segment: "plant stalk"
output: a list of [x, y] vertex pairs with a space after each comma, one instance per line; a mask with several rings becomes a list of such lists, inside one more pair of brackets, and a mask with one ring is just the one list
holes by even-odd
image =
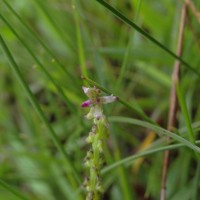
[[[168, 121], [167, 130], [171, 131], [176, 125], [177, 123], [176, 114], [177, 116], [178, 106], [178, 99], [176, 93], [176, 85], [180, 80], [180, 70], [181, 64], [180, 60], [176, 59], [174, 66], [174, 69], [172, 75], [172, 83], [170, 95], [170, 105], [168, 117]], [[177, 55], [181, 58], [183, 45], [184, 32], [186, 17], [187, 13], [188, 1], [186, 0], [182, 8], [181, 12], [181, 16], [179, 30], [178, 40], [177, 51]], [[169, 164], [170, 156], [170, 151], [168, 150], [164, 152], [163, 165], [162, 172], [161, 187], [160, 196], [160, 200], [166, 200], [166, 189], [167, 173]], [[170, 138], [168, 137], [166, 139], [169, 143]]]

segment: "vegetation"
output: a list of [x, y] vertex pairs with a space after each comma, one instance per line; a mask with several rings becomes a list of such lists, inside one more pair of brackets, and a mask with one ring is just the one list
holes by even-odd
[[[96, 0], [90, 1], [68, 0], [0, 0], [0, 7], [0, 93], [0, 131], [1, 135], [0, 146], [0, 200], [15, 200], [19, 199], [40, 200], [81, 200], [86, 198], [86, 192], [83, 184], [88, 171], [84, 165], [84, 159], [90, 147], [87, 139], [93, 123], [84, 117], [89, 112], [89, 108], [82, 108], [81, 104], [87, 100], [81, 86], [99, 88], [104, 96], [113, 95], [118, 97], [116, 102], [104, 106], [104, 114], [109, 122], [109, 136], [104, 147], [104, 156], [105, 164], [101, 163], [99, 165], [104, 191], [102, 199], [111, 200], [151, 200], [158, 199], [166, 184], [166, 194], [159, 198], [174, 200], [197, 200], [199, 196], [200, 181], [200, 151], [199, 145], [200, 115], [199, 95], [200, 87], [199, 53], [200, 47], [199, 33], [200, 13], [200, 2], [196, 0], [177, 1], [169, 0], [155, 1], [151, 0], [109, 1]], [[170, 123], [169, 111], [174, 106], [172, 123]], [[98, 124], [94, 119], [94, 124], [104, 128], [105, 124]], [[162, 178], [164, 169], [166, 169], [166, 180]], [[174, 100], [169, 100], [174, 88]], [[170, 150], [169, 158], [165, 158], [167, 150]], [[163, 158], [167, 159], [168, 164], [163, 164]], [[175, 72], [180, 65], [180, 74]]]

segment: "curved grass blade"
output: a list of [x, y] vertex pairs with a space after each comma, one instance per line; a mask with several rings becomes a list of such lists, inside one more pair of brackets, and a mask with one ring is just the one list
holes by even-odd
[[[169, 145], [162, 147], [152, 149], [148, 148], [150, 150], [146, 150], [144, 151], [131, 156], [129, 156], [106, 167], [100, 172], [103, 174], [104, 174], [108, 172], [121, 165], [125, 165], [128, 166], [132, 164], [134, 160], [135, 160], [142, 157], [150, 155], [156, 153], [168, 150], [171, 150], [183, 147], [185, 147], [185, 145], [183, 144], [172, 144], [174, 145]], [[200, 141], [196, 141], [196, 144], [199, 144], [200, 142]]]
[[159, 152], [163, 151], [168, 150], [176, 149], [185, 146], [182, 144], [175, 144], [173, 145], [168, 145], [163, 147], [147, 150], [144, 151], [131, 156], [129, 156], [106, 167], [100, 172], [103, 174], [104, 174], [108, 172], [121, 165], [125, 165], [128, 166], [135, 160], [141, 157], [142, 157], [153, 154]]
[[181, 143], [189, 148], [193, 150], [197, 153], [200, 153], [200, 148], [194, 144], [192, 143], [180, 136], [167, 130], [155, 125], [148, 122], [143, 121], [136, 119], [134, 119], [126, 117], [120, 117], [116, 116], [111, 118], [110, 118], [112, 122], [125, 123], [127, 123], [143, 127], [153, 130], [157, 133], [161, 134], [159, 135], [164, 135], [169, 137]]
[[106, 2], [102, 0], [95, 0], [98, 2], [110, 11], [117, 17], [122, 21], [124, 22], [136, 30], [156, 45], [173, 57], [178, 60], [185, 66], [192, 71], [199, 77], [200, 77], [200, 72], [199, 72], [180, 57], [178, 56], [161, 43], [146, 32], [138, 26], [132, 21], [130, 20], [126, 17], [123, 14]]
[[16, 75], [16, 76], [24, 89], [31, 103], [41, 119], [46, 126], [49, 131], [52, 140], [58, 149], [65, 159], [64, 160], [66, 164], [66, 169], [69, 180], [74, 187], [75, 189], [77, 185], [77, 181], [79, 181], [80, 182], [77, 174], [74, 167], [72, 165], [69, 160], [68, 155], [65, 150], [63, 146], [61, 145], [57, 136], [54, 130], [48, 121], [40, 106], [34, 96], [32, 92], [25, 81], [19, 69], [19, 68], [11, 54], [8, 48], [1, 35], [0, 36], [0, 41], [3, 49], [10, 63], [11, 68], [12, 68]]
[[[191, 148], [191, 146], [198, 150], [198, 154], [200, 152], [200, 148], [193, 144], [189, 142], [183, 138], [179, 136], [177, 137], [180, 138], [176, 140], [179, 141], [180, 139], [181, 145], [180, 143], [178, 144], [169, 145], [152, 149], [151, 148], [155, 146], [152, 146], [142, 152], [140, 152], [134, 155], [130, 156], [127, 157], [108, 166], [104, 168], [101, 172], [103, 174], [107, 173], [108, 172], [121, 165], [125, 165], [127, 166], [131, 165], [134, 160], [139, 158], [159, 152], [167, 150], [171, 150], [183, 147], [187, 147]], [[135, 125], [139, 125], [144, 127], [149, 128], [153, 130], [165, 134], [169, 134], [170, 132], [171, 137], [174, 139], [172, 136], [177, 136], [177, 135], [171, 132], [165, 130], [161, 128], [155, 126], [146, 122], [146, 123], [139, 120], [127, 118], [128, 117], [112, 117], [111, 116], [110, 121], [115, 122], [130, 123]], [[194, 143], [196, 144], [200, 144], [200, 142], [199, 140]], [[160, 145], [160, 143], [157, 144]], [[153, 128], [154, 126], [154, 130]]]
[[17, 197], [22, 200], [27, 200], [29, 199], [22, 194], [22, 193], [11, 187], [11, 186], [1, 179], [0, 180], [0, 186], [1, 186], [5, 189], [10, 192]]

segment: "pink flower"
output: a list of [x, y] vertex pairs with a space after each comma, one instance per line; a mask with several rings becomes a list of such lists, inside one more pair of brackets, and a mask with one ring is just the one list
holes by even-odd
[[91, 101], [89, 100], [86, 101], [81, 104], [81, 107], [89, 107], [91, 105]]
[[98, 88], [94, 87], [93, 88], [87, 87], [82, 87], [83, 90], [86, 95], [89, 99], [85, 101], [81, 104], [81, 107], [90, 107], [90, 111], [87, 115], [86, 117], [89, 119], [99, 119], [103, 116], [103, 112], [102, 105], [103, 104], [111, 103], [117, 100], [117, 97], [112, 95], [108, 96], [106, 96], [100, 97], [100, 90]]

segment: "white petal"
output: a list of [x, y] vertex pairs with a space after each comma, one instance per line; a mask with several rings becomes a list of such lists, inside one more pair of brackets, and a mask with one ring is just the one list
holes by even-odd
[[99, 98], [101, 103], [105, 104], [110, 103], [111, 103], [117, 100], [117, 97], [112, 95], [108, 96], [101, 97]]
[[87, 94], [90, 89], [91, 88], [85, 87], [83, 86], [82, 88], [85, 94]]
[[103, 111], [101, 107], [97, 105], [94, 107], [94, 111], [93, 115], [94, 113], [94, 118], [99, 119], [103, 116]]

